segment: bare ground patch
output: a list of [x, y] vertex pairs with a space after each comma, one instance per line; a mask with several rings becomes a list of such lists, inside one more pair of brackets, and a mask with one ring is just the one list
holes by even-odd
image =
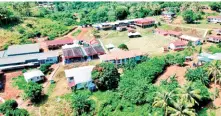
[[172, 66], [167, 67], [164, 73], [158, 77], [155, 83], [157, 85], [159, 85], [162, 80], [166, 80], [167, 79], [171, 76], [176, 75], [176, 79], [180, 85], [184, 85], [186, 82], [186, 81], [185, 77], [184, 77], [188, 67], [190, 66], [181, 67], [176, 65], [172, 65]]

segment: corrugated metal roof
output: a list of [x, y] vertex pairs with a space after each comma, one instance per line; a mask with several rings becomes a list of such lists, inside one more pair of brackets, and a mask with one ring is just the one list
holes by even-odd
[[0, 51], [0, 58], [4, 57], [5, 51]]
[[91, 73], [94, 67], [95, 66], [86, 66], [82, 67], [74, 68], [67, 70], [64, 71], [65, 73], [66, 78], [73, 77], [74, 77], [74, 81], [76, 85], [77, 84], [91, 81], [92, 80], [91, 77]]
[[34, 53], [39, 52], [40, 48], [40, 46], [37, 42], [36, 44], [31, 44], [17, 45], [13, 45], [8, 47], [7, 54], [8, 56], [13, 55], [26, 54], [30, 53]]
[[1, 58], [0, 59], [0, 66], [3, 65], [7, 65], [17, 63], [25, 63], [25, 61], [30, 60], [43, 60], [48, 58], [49, 57], [54, 57], [58, 56], [58, 52], [56, 51], [48, 51], [50, 52], [38, 53], [32, 54], [20, 55], [16, 56], [12, 56]]

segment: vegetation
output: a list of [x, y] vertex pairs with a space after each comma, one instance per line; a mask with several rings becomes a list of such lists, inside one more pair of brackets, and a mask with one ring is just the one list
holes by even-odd
[[123, 50], [129, 50], [126, 44], [121, 44], [117, 47]]
[[214, 54], [215, 53], [220, 53], [221, 51], [221, 47], [218, 46], [221, 44], [219, 44], [216, 46], [213, 45], [208, 48], [208, 52], [209, 51]]
[[19, 88], [17, 89], [24, 90], [26, 88], [27, 84], [26, 80], [25, 80], [24, 76], [19, 76], [15, 78], [13, 78], [13, 84], [12, 82], [13, 86], [15, 86]]
[[206, 86], [210, 85], [209, 84], [209, 75], [207, 74], [207, 70], [204, 69], [200, 67], [199, 68], [193, 69], [188, 69], [185, 76], [188, 81], [190, 81], [194, 82], [199, 80]]
[[188, 23], [193, 23], [197, 20], [201, 19], [201, 15], [200, 14], [196, 14], [193, 10], [187, 10], [183, 12], [182, 16], [185, 22], [186, 21]]
[[117, 69], [114, 64], [110, 63], [102, 63], [98, 65], [95, 65], [97, 66], [93, 69], [92, 74], [92, 78], [94, 82], [98, 88], [98, 89], [103, 90], [107, 90], [116, 89], [118, 87], [119, 77], [120, 79], [120, 74], [119, 74]]
[[0, 113], [4, 114], [2, 115], [11, 116], [29, 116], [29, 113], [26, 111], [28, 110], [17, 108], [18, 106], [17, 102], [14, 100], [7, 100], [2, 104], [0, 104]]
[[[207, 68], [208, 72], [208, 75], [211, 76], [212, 76], [212, 81], [216, 82], [215, 83], [215, 87], [218, 81], [220, 84], [221, 80], [221, 62], [216, 60], [215, 60], [213, 61], [209, 64]], [[215, 95], [214, 98], [215, 100]]]
[[40, 70], [45, 74], [47, 74], [50, 70], [51, 64], [45, 63], [47, 64], [43, 64], [40, 66]]
[[33, 82], [29, 82], [24, 90], [25, 95], [28, 99], [29, 97], [31, 101], [34, 102], [39, 102], [37, 101], [41, 100], [42, 92], [42, 86], [38, 84]]
[[221, 2], [213, 2], [209, 4], [209, 5], [212, 11], [213, 10], [219, 12], [220, 12], [221, 8]]
[[76, 32], [72, 33], [72, 36], [76, 36], [81, 33], [81, 30], [78, 29]]
[[86, 115], [93, 115], [94, 107], [95, 109], [94, 102], [94, 101], [89, 99], [89, 94], [87, 93], [83, 93], [84, 92], [80, 93], [73, 93], [72, 98], [72, 107], [73, 107], [75, 111], [75, 115], [77, 116]]

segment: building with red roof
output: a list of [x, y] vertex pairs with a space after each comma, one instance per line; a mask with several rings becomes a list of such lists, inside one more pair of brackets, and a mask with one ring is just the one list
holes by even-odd
[[207, 18], [208, 22], [217, 23], [221, 23], [221, 16], [208, 16]]
[[187, 45], [189, 43], [187, 41], [177, 40], [169, 44], [169, 48], [175, 51], [183, 50]]
[[135, 21], [135, 23], [138, 27], [139, 26], [143, 28], [147, 27], [152, 26], [155, 24], [155, 20], [152, 18], [146, 18], [142, 19], [139, 19]]
[[216, 43], [220, 43], [221, 41], [221, 37], [219, 36], [209, 36], [208, 38], [207, 36], [207, 41]]
[[164, 30], [159, 29], [155, 29], [155, 33], [165, 36], [169, 35], [168, 34], [168, 32]]
[[61, 39], [52, 40], [46, 41], [46, 42], [48, 49], [55, 49], [62, 48], [60, 47], [67, 44], [70, 45], [68, 44], [73, 44], [73, 39], [69, 37], [65, 37], [67, 38]]
[[180, 37], [182, 34], [183, 33], [171, 30], [167, 30], [169, 31], [160, 29], [155, 29], [155, 33], [165, 36], [169, 35], [170, 36], [176, 37]]
[[172, 31], [174, 30], [168, 30], [168, 35], [175, 37], [178, 37], [182, 35], [182, 32]]
[[105, 50], [103, 48], [100, 44], [96, 44], [90, 45], [91, 44], [85, 45], [80, 45], [75, 44], [71, 45], [66, 45], [62, 47], [63, 56], [65, 63], [75, 62], [80, 61], [84, 61], [98, 58], [99, 55], [101, 55], [105, 54]]
[[102, 55], [99, 56], [99, 57], [102, 63], [103, 62], [111, 62], [117, 65], [119, 65], [127, 63], [127, 61], [129, 61], [131, 59], [135, 59], [136, 61], [140, 61], [143, 55], [143, 53], [141, 51], [137, 50], [123, 51], [125, 50], [118, 50], [114, 51], [108, 54]]

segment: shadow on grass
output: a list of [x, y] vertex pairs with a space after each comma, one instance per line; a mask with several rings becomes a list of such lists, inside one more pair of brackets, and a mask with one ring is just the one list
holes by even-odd
[[44, 104], [48, 101], [48, 98], [49, 96], [45, 94], [43, 95], [42, 95], [41, 99], [37, 101], [33, 102], [32, 102], [34, 106], [37, 106], [38, 107]]

